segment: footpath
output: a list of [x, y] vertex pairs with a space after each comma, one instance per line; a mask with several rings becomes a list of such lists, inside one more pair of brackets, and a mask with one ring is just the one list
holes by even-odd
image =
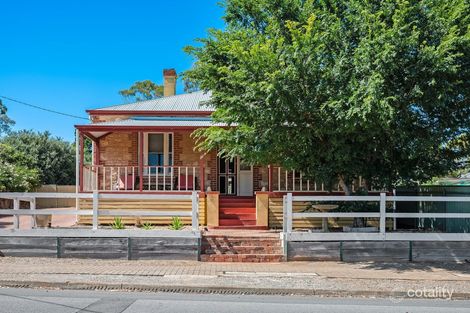
[[211, 262], [138, 260], [140, 261], [114, 260], [67, 259], [4, 257], [0, 259], [0, 287], [12, 287], [105, 290], [130, 290], [157, 292], [222, 293], [227, 294], [262, 294], [369, 297], [466, 299], [470, 299], [470, 264], [466, 263], [385, 263], [365, 262], [357, 263], [323, 262], [253, 263], [217, 263]]

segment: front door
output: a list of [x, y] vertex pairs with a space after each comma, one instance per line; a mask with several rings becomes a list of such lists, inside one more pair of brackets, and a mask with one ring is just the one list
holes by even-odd
[[221, 195], [237, 195], [237, 172], [236, 159], [219, 158], [218, 163], [218, 181], [219, 191]]
[[241, 159], [239, 162], [239, 176], [238, 174], [239, 182], [239, 196], [253, 196], [253, 166], [244, 162]]

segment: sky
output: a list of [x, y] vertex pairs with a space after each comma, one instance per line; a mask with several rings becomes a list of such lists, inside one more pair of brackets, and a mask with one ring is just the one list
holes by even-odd
[[[136, 81], [149, 79], [159, 84], [163, 82], [162, 72], [164, 68], [174, 68], [180, 73], [190, 68], [194, 60], [182, 51], [183, 47], [194, 44], [196, 38], [206, 37], [208, 28], [223, 28], [223, 9], [217, 4], [220, 0], [188, 0], [120, 1], [96, 0], [44, 1], [0, 0], [0, 95], [49, 109], [80, 116], [88, 117], [84, 110], [126, 102], [117, 92], [129, 87]], [[29, 129], [40, 131], [48, 131], [54, 135], [70, 141], [74, 141], [74, 125], [89, 122], [43, 111], [2, 99], [8, 110], [8, 116], [16, 122], [14, 130]], [[183, 84], [179, 80], [176, 93], [183, 93]]]

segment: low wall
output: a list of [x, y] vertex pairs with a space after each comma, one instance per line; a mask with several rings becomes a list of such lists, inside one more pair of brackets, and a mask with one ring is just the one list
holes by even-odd
[[391, 262], [405, 262], [409, 261], [422, 262], [461, 262], [470, 259], [470, 242], [466, 241], [459, 242], [425, 241], [337, 241], [322, 242], [316, 241], [291, 241], [287, 243], [287, 259], [290, 261], [327, 261], [364, 262], [368, 261]]
[[0, 252], [3, 256], [30, 257], [84, 258], [103, 259], [127, 259], [131, 260], [138, 259], [172, 260], [198, 260], [199, 256], [199, 251], [200, 239], [196, 236], [154, 237], [150, 236], [108, 237], [77, 237], [69, 236], [65, 237], [61, 236], [4, 236], [0, 237]]

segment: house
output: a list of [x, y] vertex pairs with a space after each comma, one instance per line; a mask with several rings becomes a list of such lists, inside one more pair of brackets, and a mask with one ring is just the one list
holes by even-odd
[[[324, 192], [324, 186], [303, 178], [302, 173], [286, 170], [273, 166], [260, 166], [248, 164], [241, 159], [229, 159], [219, 158], [216, 151], [205, 153], [195, 150], [195, 141], [191, 136], [192, 132], [199, 128], [215, 125], [210, 118], [214, 109], [210, 103], [210, 93], [200, 91], [186, 94], [176, 95], [176, 71], [172, 69], [163, 70], [164, 82], [164, 97], [156, 99], [88, 110], [90, 124], [76, 126], [78, 142], [78, 173], [77, 187], [79, 192], [122, 193], [185, 193], [197, 191], [200, 197], [201, 224], [210, 226], [243, 227], [282, 227], [282, 195], [288, 192]], [[164, 209], [172, 209], [171, 205], [165, 206], [161, 203], [154, 203], [146, 205], [122, 201], [122, 203], [109, 203], [107, 208], [148, 208], [158, 206]], [[84, 164], [84, 141], [86, 137], [92, 141], [93, 153], [92, 164]], [[263, 210], [256, 206], [255, 194], [264, 198]], [[156, 219], [152, 222], [168, 223], [167, 220]], [[90, 203], [82, 203], [81, 207], [89, 207]], [[83, 222], [87, 222], [87, 217], [80, 217]]]

